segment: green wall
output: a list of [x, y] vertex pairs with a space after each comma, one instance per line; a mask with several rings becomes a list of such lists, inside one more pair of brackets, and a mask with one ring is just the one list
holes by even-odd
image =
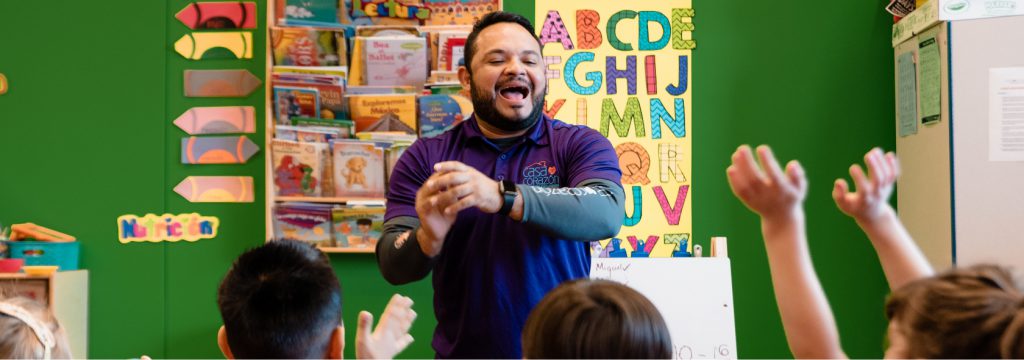
[[[180, 140], [185, 134], [170, 122], [192, 106], [253, 105], [263, 119], [263, 88], [243, 99], [199, 99], [182, 97], [182, 70], [244, 68], [263, 77], [264, 24], [256, 31], [255, 60], [187, 60], [174, 53], [171, 44], [189, 30], [172, 16], [189, 1], [169, 0], [159, 3], [116, 0], [93, 2], [53, 0], [44, 7], [38, 2], [0, 1], [0, 71], [10, 79], [11, 91], [0, 98], [0, 223], [35, 222], [78, 236], [82, 243], [82, 266], [90, 270], [90, 357], [128, 358], [146, 354], [154, 357], [219, 358], [214, 338], [220, 323], [215, 301], [216, 286], [232, 261], [242, 250], [263, 243], [265, 205], [262, 191], [252, 204], [190, 204], [171, 190], [188, 175], [249, 175], [263, 188], [263, 150], [244, 165], [180, 165]], [[771, 144], [782, 159], [800, 158], [812, 183], [807, 206], [811, 248], [819, 274], [833, 306], [849, 357], [881, 357], [885, 321], [881, 310], [887, 286], [867, 240], [830, 202], [831, 182], [873, 145], [894, 148], [890, 17], [883, 12], [884, 1], [823, 3], [813, 7], [798, 1], [753, 2], [694, 0], [697, 47], [693, 57], [694, 210], [695, 238], [706, 243], [712, 234], [730, 237], [739, 355], [747, 358], [790, 357], [777, 313], [757, 221], [730, 193], [724, 175], [732, 150], [740, 144]], [[430, 344], [434, 321], [429, 279], [402, 287], [389, 286], [378, 274], [373, 256], [355, 254], [331, 256], [344, 290], [345, 322], [350, 327], [346, 356], [352, 359], [352, 331], [358, 309], [379, 313], [392, 292], [412, 296], [420, 316], [412, 331], [416, 341], [403, 357], [433, 357]], [[115, 217], [125, 214], [194, 212], [222, 219], [219, 237], [194, 243], [118, 244]], [[506, 0], [506, 9], [533, 17], [533, 1]], [[263, 149], [262, 122], [251, 139]]]

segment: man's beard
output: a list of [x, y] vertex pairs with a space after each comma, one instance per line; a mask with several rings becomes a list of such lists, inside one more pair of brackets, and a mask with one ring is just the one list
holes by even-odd
[[[471, 98], [474, 109], [475, 117], [498, 129], [509, 132], [514, 132], [524, 130], [529, 128], [536, 124], [540, 117], [543, 107], [544, 95], [547, 89], [535, 94], [530, 83], [532, 109], [525, 119], [519, 120], [507, 117], [501, 114], [496, 107], [495, 103], [497, 99], [488, 91], [474, 85], [471, 89]], [[470, 83], [473, 81], [471, 76]]]

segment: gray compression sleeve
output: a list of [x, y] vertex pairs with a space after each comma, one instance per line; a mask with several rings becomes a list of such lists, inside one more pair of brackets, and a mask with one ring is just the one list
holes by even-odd
[[600, 240], [612, 237], [618, 233], [623, 221], [625, 195], [621, 186], [610, 181], [602, 179], [589, 179], [572, 188], [547, 188], [524, 185], [517, 186], [523, 198], [524, 208], [522, 222], [560, 238], [584, 241]]
[[420, 224], [418, 218], [407, 216], [401, 216], [390, 219], [383, 224], [383, 233], [376, 247], [376, 253], [378, 265], [383, 276], [388, 282], [394, 285], [404, 284], [423, 279], [427, 276], [433, 267], [434, 261], [423, 253], [416, 238], [416, 233]]

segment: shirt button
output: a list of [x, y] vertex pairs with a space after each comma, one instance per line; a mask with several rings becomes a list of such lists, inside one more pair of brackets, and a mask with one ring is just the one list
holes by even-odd
[[504, 160], [505, 159], [507, 159], [507, 155], [505, 154], [503, 154], [499, 157]]
[[499, 181], [504, 180], [504, 176], [499, 175], [497, 178]]

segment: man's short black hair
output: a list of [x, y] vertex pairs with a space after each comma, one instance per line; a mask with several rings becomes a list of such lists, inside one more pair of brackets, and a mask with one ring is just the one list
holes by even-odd
[[369, 226], [372, 225], [372, 220], [367, 218], [360, 218], [356, 220], [357, 225], [365, 225]]
[[500, 11], [496, 11], [485, 15], [475, 23], [472, 30], [468, 36], [466, 42], [464, 58], [465, 66], [472, 73], [471, 64], [476, 51], [476, 39], [479, 33], [486, 28], [492, 25], [500, 23], [514, 23], [520, 25], [530, 33], [537, 41], [539, 46], [543, 47], [540, 43], [539, 39], [535, 33], [535, 30], [529, 19], [515, 13]]
[[291, 240], [275, 240], [243, 253], [234, 263], [221, 283], [218, 292], [218, 305], [226, 332], [228, 344], [235, 358], [323, 358], [327, 352], [333, 330], [341, 324], [342, 301], [340, 284], [326, 256], [310, 244]]

